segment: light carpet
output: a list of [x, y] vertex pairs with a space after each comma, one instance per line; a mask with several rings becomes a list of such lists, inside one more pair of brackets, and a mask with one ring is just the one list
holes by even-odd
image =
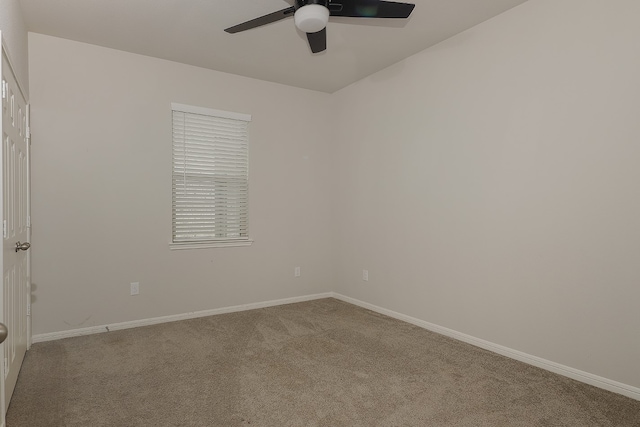
[[7, 416], [7, 427], [102, 426], [412, 426], [617, 426], [640, 426], [640, 401], [611, 393], [490, 352], [332, 298], [34, 344], [26, 357]]

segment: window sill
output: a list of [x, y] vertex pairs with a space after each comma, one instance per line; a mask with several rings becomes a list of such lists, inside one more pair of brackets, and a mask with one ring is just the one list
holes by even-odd
[[215, 248], [232, 247], [236, 247], [251, 246], [254, 241], [250, 239], [245, 240], [239, 240], [217, 241], [198, 242], [178, 243], [170, 243], [169, 246], [170, 250], [198, 249]]

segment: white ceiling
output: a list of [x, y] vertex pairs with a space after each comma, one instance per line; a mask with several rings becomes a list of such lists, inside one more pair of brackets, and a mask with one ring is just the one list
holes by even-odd
[[224, 29], [239, 23], [288, 7], [292, 0], [20, 0], [25, 20], [29, 31], [78, 41], [264, 80], [331, 93], [526, 1], [522, 0], [413, 0], [416, 6], [409, 20], [345, 18], [331, 18], [327, 28], [327, 51], [317, 54], [311, 54], [304, 33], [297, 30], [291, 18], [237, 34], [227, 34]]

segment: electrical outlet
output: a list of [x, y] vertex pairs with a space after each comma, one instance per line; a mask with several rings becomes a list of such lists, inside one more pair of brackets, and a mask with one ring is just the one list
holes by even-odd
[[294, 276], [296, 277], [300, 277], [301, 275], [301, 271], [300, 267], [295, 267], [294, 272]]
[[368, 270], [363, 270], [362, 275], [362, 280], [364, 281], [368, 281], [369, 279], [369, 275]]
[[130, 295], [138, 295], [139, 293], [139, 282], [134, 282], [130, 283]]

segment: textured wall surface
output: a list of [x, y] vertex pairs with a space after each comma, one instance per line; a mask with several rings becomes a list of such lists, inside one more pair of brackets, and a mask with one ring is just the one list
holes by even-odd
[[[537, 0], [528, 2], [334, 94], [338, 141], [335, 147], [339, 214], [336, 269], [337, 292], [536, 356], [634, 386], [639, 387], [640, 273], [637, 260], [640, 254], [640, 170], [636, 165], [640, 154], [640, 56], [638, 52], [640, 3], [636, 1]], [[362, 281], [362, 269], [369, 269], [369, 282]]]
[[[33, 111], [33, 297], [33, 334], [38, 334], [317, 293], [330, 287], [332, 273], [325, 263], [329, 258], [329, 225], [330, 172], [326, 168], [331, 153], [326, 141], [329, 95], [245, 78], [37, 34], [30, 34], [30, 57]], [[256, 241], [249, 247], [169, 251], [171, 224], [171, 102], [252, 114], [250, 129], [250, 237]], [[140, 296], [129, 296], [129, 282], [140, 282]], [[301, 266], [302, 276], [294, 279], [295, 266]]]

